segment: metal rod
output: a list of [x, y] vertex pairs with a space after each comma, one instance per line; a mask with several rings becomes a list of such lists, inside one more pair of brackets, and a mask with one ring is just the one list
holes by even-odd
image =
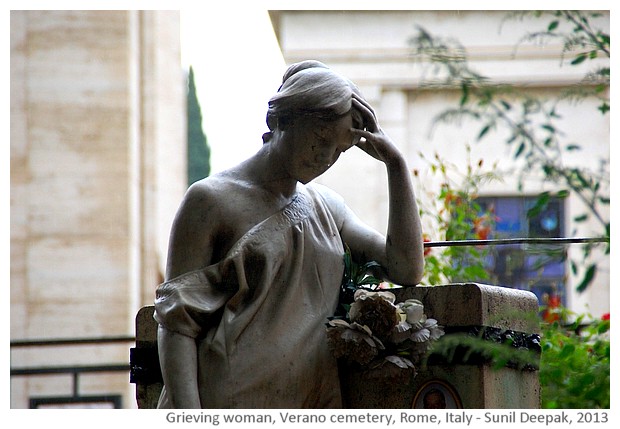
[[73, 374], [73, 397], [75, 398], [79, 396], [79, 372], [77, 371], [76, 370]]
[[124, 372], [130, 370], [130, 364], [112, 364], [110, 365], [75, 366], [44, 367], [28, 368], [13, 368], [9, 371], [11, 376], [41, 375], [60, 374], [96, 373], [99, 372]]
[[117, 336], [113, 337], [85, 338], [46, 339], [18, 340], [11, 341], [10, 346], [15, 347], [49, 346], [77, 345], [88, 344], [120, 343], [123, 342], [131, 342], [135, 341], [135, 337], [131, 336]]
[[499, 239], [477, 240], [461, 240], [447, 241], [425, 242], [423, 247], [441, 247], [464, 246], [476, 246], [499, 245], [530, 244], [538, 245], [588, 243], [596, 243], [609, 242], [609, 238], [605, 237], [596, 237], [592, 238], [584, 237], [579, 237], [575, 238], [517, 238]]

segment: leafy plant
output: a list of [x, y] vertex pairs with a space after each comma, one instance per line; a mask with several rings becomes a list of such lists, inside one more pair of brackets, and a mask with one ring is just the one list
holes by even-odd
[[359, 264], [354, 261], [350, 248], [345, 243], [344, 266], [343, 278], [340, 288], [340, 304], [336, 316], [339, 317], [344, 317], [348, 312], [351, 304], [354, 300], [354, 294], [359, 289], [365, 289], [371, 291], [376, 289], [383, 281], [370, 273], [381, 268], [379, 264], [375, 261], [371, 261]]
[[[608, 313], [598, 320], [587, 314], [576, 315], [563, 307], [556, 307], [552, 309], [556, 317], [541, 320], [537, 315], [533, 315], [540, 325], [540, 355], [531, 349], [523, 348], [510, 341], [490, 341], [482, 335], [486, 332], [482, 329], [478, 335], [448, 335], [440, 339], [433, 348], [433, 354], [440, 356], [448, 362], [455, 363], [455, 359], [469, 359], [472, 355], [484, 360], [495, 369], [509, 366], [517, 370], [538, 370], [541, 388], [541, 407], [547, 409], [590, 409], [610, 407], [610, 319]], [[540, 308], [543, 312], [547, 310], [544, 306]]]
[[[610, 372], [609, 314], [597, 320], [588, 315], [575, 315], [555, 302], [547, 307], [541, 308], [542, 318], [538, 315], [508, 314], [497, 315], [498, 319], [517, 317], [526, 319], [531, 325], [532, 332], [541, 331], [540, 355], [530, 350], [522, 349], [510, 341], [501, 343], [491, 342], [484, 338], [482, 330], [478, 335], [446, 335], [434, 344], [432, 354], [441, 356], [449, 362], [455, 358], [458, 350], [466, 350], [464, 358], [475, 355], [485, 360], [495, 369], [508, 365], [519, 370], [539, 369], [542, 403], [542, 408], [608, 408], [610, 403]], [[482, 212], [475, 202], [479, 187], [488, 181], [501, 180], [501, 176], [494, 167], [488, 172], [484, 170], [482, 160], [473, 165], [470, 159], [465, 173], [459, 172], [456, 166], [444, 161], [437, 154], [433, 160], [427, 160], [431, 174], [438, 175], [442, 183], [438, 190], [425, 188], [433, 205], [429, 207], [420, 204], [422, 218], [434, 224], [434, 233], [438, 240], [448, 240], [474, 238], [484, 239], [487, 231], [476, 229], [476, 225], [486, 223], [477, 219], [493, 218], [493, 212]], [[424, 283], [431, 284], [450, 283], [461, 276], [467, 280], [484, 275], [484, 252], [474, 247], [464, 247], [468, 260], [463, 264], [463, 253], [453, 253], [451, 248], [441, 249], [432, 248], [426, 255]], [[531, 210], [532, 214], [545, 207], [551, 195], [544, 193]], [[417, 170], [413, 175], [420, 181], [427, 182]]]
[[[599, 113], [606, 115], [610, 108], [609, 95], [610, 67], [601, 66], [589, 71], [578, 85], [572, 86], [555, 99], [546, 99], [523, 88], [495, 83], [469, 66], [466, 49], [456, 40], [437, 37], [420, 27], [416, 35], [410, 39], [413, 56], [428, 67], [432, 77], [426, 80], [422, 85], [456, 88], [460, 90], [461, 96], [457, 106], [444, 110], [433, 123], [459, 123], [467, 118], [479, 124], [477, 140], [483, 140], [495, 131], [501, 130], [507, 133], [506, 142], [512, 149], [513, 157], [523, 163], [518, 175], [518, 189], [521, 190], [526, 177], [542, 174], [542, 182], [552, 183], [560, 189], [558, 195], [575, 195], [587, 209], [572, 219], [577, 225], [592, 218], [599, 226], [598, 235], [610, 243], [610, 222], [608, 218], [609, 194], [609, 157], [600, 158], [598, 170], [584, 167], [578, 163], [568, 164], [565, 159], [567, 154], [583, 150], [583, 145], [570, 139], [561, 130], [561, 101], [579, 102], [593, 97], [597, 100]], [[592, 27], [592, 22], [599, 14], [579, 11], [534, 11], [507, 14], [507, 19], [548, 18], [542, 30], [526, 34], [518, 44], [533, 42], [542, 43], [552, 40], [562, 40], [562, 57], [569, 60], [569, 66], [575, 66], [600, 58], [610, 58], [610, 37], [606, 32]], [[571, 264], [574, 274], [581, 277], [576, 290], [583, 291], [591, 284], [597, 272], [597, 262], [592, 260], [591, 246], [584, 246], [583, 258]], [[543, 208], [548, 195], [541, 194], [538, 208]], [[605, 253], [609, 254], [609, 243]]]
[[[610, 408], [610, 341], [609, 336], [610, 322], [608, 314], [599, 319], [594, 319], [589, 315], [575, 315], [563, 308], [556, 309], [560, 315], [559, 320], [542, 324], [542, 352], [540, 366], [542, 408]], [[566, 325], [561, 322], [571, 318], [575, 320]], [[589, 322], [584, 321], [591, 318]]]
[[[440, 189], [429, 189], [425, 182], [429, 182], [418, 170], [414, 171], [415, 178], [420, 181], [420, 189], [428, 194], [428, 198], [418, 200], [421, 218], [431, 226], [434, 241], [446, 241], [476, 239], [486, 240], [494, 227], [495, 216], [492, 210], [484, 210], [476, 201], [480, 187], [489, 182], [502, 180], [494, 165], [488, 172], [485, 168], [483, 160], [479, 160], [473, 166], [470, 158], [465, 172], [460, 172], [457, 166], [446, 161], [436, 154], [434, 160], [428, 160], [421, 153], [419, 156], [429, 164], [429, 173], [438, 177], [441, 183]], [[425, 273], [422, 284], [433, 285], [451, 283], [462, 281], [480, 281], [489, 279], [490, 275], [485, 267], [484, 260], [489, 251], [487, 247], [465, 246], [443, 247], [425, 250]], [[427, 234], [425, 238], [430, 241], [431, 236]]]

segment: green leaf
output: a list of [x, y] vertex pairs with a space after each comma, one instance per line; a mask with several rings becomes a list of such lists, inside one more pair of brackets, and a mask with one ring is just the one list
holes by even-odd
[[583, 53], [584, 54], [579, 54], [576, 58], [572, 60], [570, 64], [573, 65], [577, 65], [583, 62], [587, 59], [587, 54]]
[[555, 30], [559, 25], [559, 21], [557, 20], [553, 20], [549, 25], [547, 29], [547, 31], [551, 32]]
[[533, 207], [528, 210], [527, 215], [528, 218], [534, 217], [539, 214], [542, 210], [546, 208], [550, 198], [550, 192], [542, 192], [539, 196]]
[[600, 335], [605, 333], [609, 331], [610, 327], [610, 325], [609, 321], [604, 321], [600, 323], [597, 329], [597, 333]]
[[570, 168], [570, 182], [575, 189], [581, 189], [590, 188], [590, 184], [587, 179], [581, 172], [578, 168]]
[[581, 292], [585, 291], [596, 275], [597, 267], [595, 264], [591, 264], [588, 268], [584, 276], [584, 277], [580, 283], [577, 287], [576, 290], [581, 293]]
[[485, 125], [487, 126], [483, 127], [479, 134], [477, 138], [478, 142], [480, 140], [487, 134], [491, 127], [491, 125]]
[[580, 381], [583, 388], [588, 388], [595, 380], [595, 379], [594, 375], [590, 373], [585, 373], [587, 374], [583, 374], [583, 376], [581, 380]]
[[571, 261], [570, 264], [571, 268], [571, 272], [574, 274], [572, 275], [576, 275], [578, 271], [578, 268], [575, 262], [576, 261]]
[[525, 143], [523, 142], [522, 141], [514, 156], [515, 159], [519, 157], [521, 155], [525, 148]]
[[469, 95], [470, 91], [469, 90], [469, 86], [467, 83], [463, 82], [461, 86], [462, 92], [462, 94], [460, 102], [460, 106], [462, 106], [466, 104], [469, 99]]
[[574, 217], [574, 222], [583, 222], [587, 220], [588, 218], [589, 217], [587, 213], [579, 216]]
[[570, 356], [575, 350], [575, 346], [571, 344], [568, 344], [564, 346], [558, 357], [560, 359], [564, 359]]
[[369, 270], [371, 268], [380, 268], [381, 266], [378, 262], [374, 261], [371, 261], [366, 263], [361, 267], [365, 270]]
[[567, 151], [572, 151], [581, 150], [581, 146], [574, 144], [570, 144], [572, 145], [568, 145], [566, 148]]
[[361, 277], [359, 284], [360, 285], [377, 285], [381, 283], [383, 281], [373, 276], [366, 276], [362, 278]]
[[610, 105], [606, 102], [603, 102], [597, 109], [603, 113], [603, 114], [607, 113], [610, 109]]

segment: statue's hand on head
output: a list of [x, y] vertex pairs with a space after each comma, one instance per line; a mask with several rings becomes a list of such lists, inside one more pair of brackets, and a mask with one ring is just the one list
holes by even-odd
[[352, 101], [353, 108], [359, 111], [362, 116], [364, 125], [364, 129], [356, 128], [352, 128], [351, 131], [360, 140], [357, 146], [376, 159], [388, 164], [397, 160], [402, 160], [402, 156], [400, 151], [390, 138], [382, 129], [379, 124], [374, 110], [367, 101], [353, 92]]

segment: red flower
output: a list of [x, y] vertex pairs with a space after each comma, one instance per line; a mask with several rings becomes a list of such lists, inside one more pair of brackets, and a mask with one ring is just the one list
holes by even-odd
[[489, 235], [491, 231], [490, 227], [486, 226], [487, 227], [482, 227], [475, 230], [477, 239], [482, 240], [487, 240]]
[[546, 308], [543, 313], [543, 320], [548, 323], [552, 323], [560, 320], [560, 313], [559, 308], [561, 305], [561, 297], [557, 295], [547, 296], [547, 297], [543, 298], [546, 304]]
[[474, 232], [477, 239], [482, 240], [487, 240], [491, 231], [491, 227], [488, 215], [484, 215], [484, 216], [476, 218], [473, 222], [474, 226]]
[[601, 320], [605, 321], [609, 321], [610, 319], [610, 313], [608, 313], [604, 314], [601, 318]]
[[[428, 256], [431, 252], [432, 249], [429, 247], [424, 247], [424, 257]], [[427, 234], [423, 234], [423, 242], [429, 242], [431, 241], [429, 236]]]
[[548, 323], [552, 323], [560, 320], [560, 314], [555, 310], [551, 308], [547, 308], [543, 313], [543, 320]]
[[551, 308], [556, 308], [560, 307], [561, 303], [561, 299], [560, 296], [556, 295], [551, 295], [553, 296], [549, 297], [548, 306]]

